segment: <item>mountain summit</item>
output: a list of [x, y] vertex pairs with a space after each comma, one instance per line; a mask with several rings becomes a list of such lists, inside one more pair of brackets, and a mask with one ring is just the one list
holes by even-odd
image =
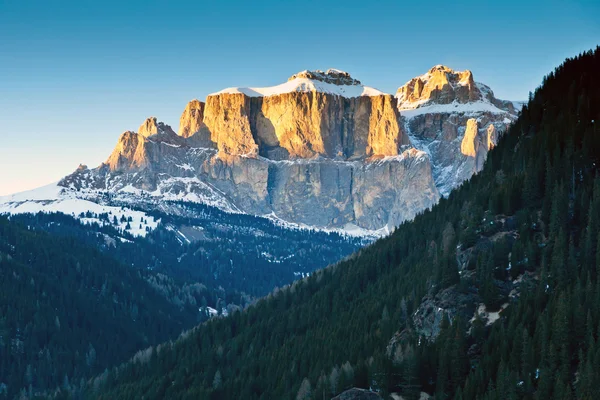
[[457, 71], [443, 65], [436, 65], [426, 73], [409, 81], [398, 89], [396, 96], [400, 110], [414, 109], [424, 106], [458, 104], [463, 105], [470, 104], [478, 106], [483, 110], [488, 104], [491, 111], [493, 106], [502, 111], [515, 114], [515, 106], [513, 102], [497, 99], [490, 88], [486, 85], [475, 81], [471, 70]]

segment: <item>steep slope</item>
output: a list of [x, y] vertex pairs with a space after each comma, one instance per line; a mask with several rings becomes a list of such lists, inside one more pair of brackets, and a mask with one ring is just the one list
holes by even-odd
[[[152, 359], [127, 364], [96, 379], [87, 391], [89, 397], [111, 399], [139, 396], [146, 398], [329, 398], [351, 386], [377, 389], [383, 394], [397, 392], [407, 399], [418, 398], [421, 389], [440, 398], [471, 399], [552, 398], [598, 398], [598, 369], [594, 367], [599, 351], [598, 278], [600, 202], [600, 130], [596, 123], [600, 118], [600, 48], [567, 61], [545, 79], [508, 133], [501, 139], [480, 173], [429, 210], [349, 259], [274, 293], [246, 310], [199, 326], [179, 341], [152, 350]], [[427, 301], [440, 318], [439, 331], [430, 336], [419, 331], [420, 313]], [[471, 318], [464, 318], [465, 305], [476, 309]]]

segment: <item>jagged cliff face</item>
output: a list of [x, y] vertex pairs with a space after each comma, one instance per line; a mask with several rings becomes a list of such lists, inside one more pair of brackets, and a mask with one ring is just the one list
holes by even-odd
[[176, 144], [177, 137], [172, 137], [173, 141], [157, 141], [132, 132], [127, 132], [122, 135], [114, 152], [106, 163], [95, 169], [81, 168], [61, 181], [62, 186], [97, 193], [111, 192], [152, 196], [167, 200], [183, 200], [201, 202], [229, 211], [271, 216], [286, 221], [318, 227], [376, 230], [397, 225], [422, 210], [435, 204], [439, 195], [431, 177], [430, 162], [425, 153], [410, 148], [397, 156], [383, 158], [368, 162], [363, 160], [345, 161], [324, 158], [290, 161], [276, 161], [265, 158], [218, 154], [217, 150], [200, 148]]
[[481, 100], [483, 96], [476, 86], [471, 71], [455, 71], [445, 66], [439, 65], [434, 67], [427, 73], [419, 77], [413, 78], [398, 90], [397, 95], [401, 106], [406, 103], [417, 104], [431, 101], [441, 104], [447, 104], [456, 101], [460, 103], [466, 103], [474, 101]]
[[291, 77], [287, 83], [271, 88], [230, 88], [208, 96], [203, 119], [211, 138], [222, 154], [252, 156], [259, 154], [271, 159], [289, 159], [323, 157], [342, 160], [399, 155], [401, 144], [408, 144], [408, 140], [403, 133], [396, 102], [392, 96], [364, 86], [347, 74], [339, 71], [332, 70], [325, 72], [304, 71]]
[[455, 187], [482, 169], [488, 153], [495, 145], [500, 137], [517, 117], [517, 106], [513, 102], [496, 99], [490, 87], [474, 81], [471, 71], [456, 71], [444, 66], [435, 66], [424, 75], [414, 78], [398, 89], [396, 96], [404, 129], [412, 145], [430, 155], [434, 180], [441, 194], [446, 195]]
[[171, 136], [175, 134], [171, 127], [167, 125], [162, 122], [157, 122], [157, 117], [149, 117], [142, 123], [138, 130], [139, 134], [145, 137], [148, 137], [156, 135], [171, 135]]
[[175, 200], [202, 202], [230, 211], [264, 215], [290, 222], [318, 227], [354, 229], [387, 230], [437, 202], [440, 196], [481, 169], [486, 157], [515, 115], [512, 103], [495, 99], [489, 88], [474, 81], [471, 71], [457, 72], [438, 65], [421, 77], [412, 79], [393, 96], [365, 86], [348, 74], [337, 70], [300, 72], [281, 85], [265, 88], [231, 88], [209, 95], [205, 103], [195, 100], [189, 103], [182, 114], [178, 135], [167, 125], [152, 118], [147, 119], [136, 132], [124, 132], [106, 163], [95, 169], [81, 168], [61, 181], [61, 185], [79, 190], [88, 198], [108, 192], [121, 199], [153, 198], [158, 201]]
[[328, 93], [312, 92], [293, 92], [264, 97], [250, 97], [240, 93], [224, 93], [208, 96], [205, 114], [205, 123], [211, 134], [211, 138], [221, 152], [231, 155], [259, 155], [274, 159], [289, 159], [323, 157], [348, 160], [364, 157], [398, 155], [400, 146], [408, 143], [399, 121], [399, 114], [393, 97], [389, 95], [367, 96], [348, 98]]

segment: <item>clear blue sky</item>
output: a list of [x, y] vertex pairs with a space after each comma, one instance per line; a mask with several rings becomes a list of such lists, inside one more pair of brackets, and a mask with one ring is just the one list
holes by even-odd
[[107, 158], [122, 131], [135, 130], [146, 117], [154, 115], [177, 129], [180, 114], [188, 101], [229, 86], [265, 86], [281, 83], [298, 70], [335, 68], [346, 70], [366, 84], [391, 93], [412, 77], [421, 74], [437, 63], [457, 69], [472, 69], [476, 80], [489, 84], [499, 98], [521, 100], [540, 83], [543, 76], [567, 57], [600, 44], [600, 1], [586, 1], [421, 2], [395, 1], [136, 1], [0, 0], [0, 195], [35, 187], [55, 181], [74, 170], [80, 162], [95, 167]]

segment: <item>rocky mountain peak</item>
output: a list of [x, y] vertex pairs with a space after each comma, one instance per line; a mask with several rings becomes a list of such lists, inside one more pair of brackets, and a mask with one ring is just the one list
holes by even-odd
[[337, 85], [361, 85], [360, 81], [351, 77], [349, 73], [336, 69], [329, 69], [326, 71], [316, 70], [312, 71], [306, 70], [293, 75], [287, 80], [290, 81], [301, 78], [309, 79]]
[[161, 134], [175, 135], [175, 133], [170, 126], [162, 122], [157, 122], [157, 117], [149, 117], [141, 124], [138, 130], [138, 133], [145, 137], [149, 137], [154, 135]]
[[479, 86], [474, 80], [472, 72], [468, 70], [462, 71], [456, 71], [444, 65], [436, 65], [429, 70], [426, 74], [414, 78], [398, 89], [396, 97], [397, 97], [401, 108], [414, 108], [426, 103], [447, 104], [455, 102], [460, 103], [466, 103], [485, 99]]
[[189, 102], [186, 107], [181, 116], [180, 120], [179, 133], [178, 131], [179, 136], [186, 138], [193, 136], [195, 133], [199, 132], [204, 125], [203, 122], [204, 115], [205, 103], [195, 99]]

